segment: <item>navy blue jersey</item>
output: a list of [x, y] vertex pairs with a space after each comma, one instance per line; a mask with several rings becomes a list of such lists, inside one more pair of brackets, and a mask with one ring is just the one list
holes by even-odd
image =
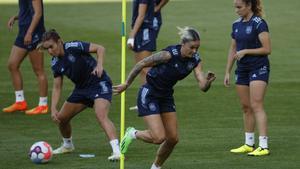
[[133, 28], [134, 25], [138, 16], [138, 11], [140, 3], [141, 4], [147, 4], [147, 9], [144, 20], [142, 24], [141, 28], [152, 28], [153, 26], [154, 9], [155, 4], [154, 0], [133, 0], [133, 7], [132, 18], [132, 22], [131, 27]]
[[[19, 0], [19, 15], [18, 13], [19, 26], [29, 25], [31, 24], [34, 13], [34, 9], [32, 5], [32, 0]], [[43, 1], [41, 0], [42, 6], [42, 16], [40, 20], [39, 21], [38, 25], [36, 26], [36, 30], [44, 30], [44, 22]]]
[[[236, 50], [239, 51], [245, 49], [253, 49], [262, 47], [262, 45], [259, 40], [259, 36], [258, 35], [263, 32], [269, 32], [267, 23], [261, 18], [257, 16], [252, 16], [252, 17], [249, 21], [245, 22], [244, 23], [242, 18], [240, 18], [233, 23], [232, 27], [232, 31], [231, 35], [234, 40], [235, 38], [236, 44]], [[246, 55], [239, 61], [237, 61], [238, 66], [242, 67], [246, 67], [261, 66], [259, 65], [264, 64], [268, 63], [268, 59], [267, 55], [263, 56], [252, 56]]]
[[181, 45], [173, 45], [175, 46], [170, 46], [164, 49], [163, 50], [163, 51], [167, 51], [171, 54], [171, 58], [167, 63], [163, 63], [155, 66], [150, 69], [146, 77], [148, 85], [149, 84], [158, 90], [169, 91], [173, 91], [173, 87], [177, 82], [178, 81], [183, 79], [191, 73], [192, 71], [200, 62], [201, 61], [200, 56], [197, 52], [190, 58], [183, 58], [181, 55], [180, 48], [181, 50]]
[[101, 78], [99, 78], [95, 75], [91, 74], [92, 70], [93, 71], [97, 64], [97, 62], [93, 56], [89, 53], [89, 49], [90, 43], [83, 42], [79, 41], [71, 41], [73, 42], [68, 42], [63, 45], [65, 53], [63, 57], [59, 57], [55, 56], [52, 59], [52, 69], [54, 77], [62, 76], [65, 75], [75, 84], [75, 88], [80, 89], [89, 87], [94, 84], [98, 83], [102, 80], [110, 80], [108, 76], [104, 70]]

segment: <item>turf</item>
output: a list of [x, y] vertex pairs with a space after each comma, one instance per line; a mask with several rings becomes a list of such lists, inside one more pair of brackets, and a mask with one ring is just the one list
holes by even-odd
[[[164, 166], [165, 169], [247, 169], [255, 168], [260, 169], [298, 169], [300, 165], [299, 159], [300, 153], [300, 115], [299, 100], [300, 93], [299, 82], [300, 63], [299, 56], [299, 14], [298, 9], [300, 5], [299, 0], [291, 0], [285, 2], [265, 0], [266, 19], [269, 24], [272, 42], [271, 69], [270, 83], [266, 97], [265, 108], [268, 114], [271, 156], [255, 158], [242, 155], [231, 155], [228, 150], [243, 143], [242, 115], [234, 87], [228, 88], [223, 87], [223, 79], [227, 53], [229, 45], [231, 24], [237, 17], [234, 12], [232, 1], [217, 0], [213, 1], [197, 0], [188, 1], [170, 1], [163, 12], [164, 20], [163, 26], [158, 39], [158, 50], [170, 44], [175, 44], [179, 42], [176, 26], [191, 26], [197, 28], [201, 35], [201, 46], [200, 50], [205, 70], [216, 71], [217, 79], [214, 85], [208, 93], [201, 93], [192, 75], [177, 85], [175, 89], [175, 97], [179, 121], [180, 141], [172, 154]], [[73, 133], [73, 138], [76, 148], [75, 152], [67, 155], [55, 156], [50, 163], [43, 165], [34, 165], [27, 156], [30, 147], [35, 141], [44, 140], [48, 142], [55, 148], [60, 145], [61, 139], [56, 125], [51, 121], [50, 114], [30, 117], [20, 113], [8, 114], [0, 113], [0, 169], [31, 169], [35, 168], [48, 169], [70, 168], [75, 169], [119, 169], [119, 163], [111, 163], [106, 160], [111, 152], [107, 139], [98, 124], [92, 109], [88, 109], [72, 119]], [[104, 3], [57, 3], [45, 4], [45, 18], [47, 28], [54, 28], [61, 33], [64, 41], [75, 40], [81, 40], [99, 43], [106, 47], [105, 67], [115, 84], [120, 83], [121, 43], [121, 3], [113, 2]], [[0, 27], [0, 109], [14, 101], [13, 90], [6, 64], [10, 49], [17, 32], [17, 24], [12, 32], [8, 32], [5, 26], [8, 17], [17, 13], [18, 8], [16, 4], [0, 4], [1, 18]], [[138, 142], [133, 143], [126, 155], [125, 169], [148, 169], [153, 161], [157, 146]], [[36, 79], [29, 62], [26, 58], [21, 68], [23, 74], [25, 95], [30, 107], [35, 106], [38, 100]], [[113, 99], [110, 116], [119, 131], [120, 113], [120, 97], [116, 95]], [[145, 127], [142, 120], [136, 116], [135, 112], [128, 111], [126, 115], [126, 125], [141, 129]], [[127, 92], [126, 109], [135, 104], [136, 94], [139, 86], [137, 80]], [[45, 55], [46, 68], [49, 80], [49, 97], [51, 93], [52, 77], [50, 66], [50, 55]], [[66, 79], [60, 105], [71, 91], [74, 86]], [[127, 72], [133, 66], [132, 52], [127, 51]], [[78, 157], [82, 153], [95, 153], [95, 158], [85, 159]], [[132, 3], [128, 3], [128, 26], [130, 21]]]

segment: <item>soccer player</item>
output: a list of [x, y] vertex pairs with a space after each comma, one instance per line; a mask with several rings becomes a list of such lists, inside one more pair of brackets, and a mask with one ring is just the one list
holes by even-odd
[[[15, 103], [3, 109], [3, 112], [8, 113], [19, 111], [24, 111], [28, 115], [44, 114], [48, 112], [47, 97], [48, 84], [46, 74], [44, 70], [43, 54], [37, 51], [36, 48], [37, 44], [40, 42], [42, 35], [45, 31], [44, 23], [43, 6], [42, 0], [19, 0], [19, 12], [18, 16], [12, 16], [9, 20], [7, 25], [10, 30], [12, 29], [15, 21], [18, 19], [19, 31], [14, 44], [12, 47], [9, 59], [8, 60], [8, 67], [12, 80], [13, 86], [15, 90]], [[34, 72], [37, 77], [39, 86], [39, 93], [40, 97], [38, 106], [30, 110], [27, 110], [27, 103], [24, 96], [22, 76], [20, 70], [20, 66], [27, 54], [28, 54]]]
[[211, 84], [215, 79], [215, 74], [210, 71], [206, 77], [202, 70], [202, 66], [200, 56], [197, 52], [200, 45], [200, 37], [198, 32], [194, 28], [184, 27], [186, 28], [180, 29], [181, 43], [176, 45], [169, 46], [161, 51], [146, 58], [137, 63], [131, 71], [125, 83], [113, 87], [114, 93], [120, 93], [127, 89], [132, 83], [136, 76], [146, 67], [152, 67], [147, 74], [147, 82], [140, 88], [137, 101], [139, 116], [142, 117], [148, 127], [146, 130], [137, 130], [132, 127], [128, 127], [120, 145], [122, 153], [126, 153], [131, 142], [135, 139], [141, 140], [145, 142], [160, 145], [155, 159], [152, 165], [151, 169], [160, 169], [163, 164], [171, 153], [178, 141], [178, 137], [177, 120], [174, 100], [173, 95], [173, 88], [176, 83], [189, 75], [193, 70], [196, 79], [201, 90], [205, 92], [210, 88]]
[[[156, 50], [156, 38], [155, 31], [153, 27], [154, 11], [155, 4], [154, 0], [134, 0], [133, 3], [132, 21], [131, 25], [131, 29], [127, 43], [128, 47], [135, 52], [134, 53], [136, 63], [152, 54], [152, 52]], [[144, 69], [143, 69], [140, 75], [141, 84], [144, 84], [146, 81], [146, 76], [148, 69], [146, 68]]]
[[154, 16], [153, 23], [153, 27], [155, 31], [155, 35], [157, 39], [162, 23], [162, 18], [161, 11], [164, 6], [170, 1], [168, 0], [155, 0]]
[[[264, 107], [264, 98], [268, 82], [270, 68], [268, 56], [271, 52], [271, 48], [269, 32], [267, 23], [262, 17], [262, 8], [260, 0], [234, 0], [234, 5], [236, 13], [241, 17], [233, 23], [231, 37], [232, 37], [231, 44], [229, 51], [225, 75], [224, 84], [227, 88], [230, 83], [230, 73], [234, 62], [237, 61], [237, 67], [235, 71], [236, 79], [236, 88], [243, 111], [245, 136], [245, 144], [238, 148], [230, 150], [233, 153], [247, 153], [251, 156], [259, 156], [268, 155], [269, 153], [267, 130], [267, 116]], [[255, 149], [254, 145], [255, 143], [254, 135], [255, 129], [255, 124], [257, 124], [259, 135], [259, 147]]]
[[[72, 133], [70, 121], [75, 116], [86, 108], [91, 107], [95, 108], [96, 117], [108, 138], [113, 151], [112, 155], [107, 158], [111, 161], [119, 160], [120, 156], [119, 143], [116, 134], [116, 130], [113, 123], [108, 116], [110, 104], [112, 96], [112, 83], [109, 77], [103, 68], [103, 62], [105, 50], [101, 45], [79, 41], [75, 41], [63, 43], [63, 42], [58, 33], [54, 30], [50, 30], [43, 34], [41, 45], [40, 43], [40, 48], [47, 50], [49, 54], [53, 56], [52, 61], [52, 67], [54, 79], [52, 95], [51, 114], [53, 120], [58, 124], [63, 140], [63, 145], [52, 152], [55, 154], [60, 154], [72, 152], [74, 150], [74, 146], [72, 142]], [[57, 105], [59, 101], [63, 83], [63, 76], [66, 76], [75, 84], [75, 88], [60, 110], [59, 112], [57, 109]], [[98, 60], [94, 59], [90, 53], [96, 53]]]

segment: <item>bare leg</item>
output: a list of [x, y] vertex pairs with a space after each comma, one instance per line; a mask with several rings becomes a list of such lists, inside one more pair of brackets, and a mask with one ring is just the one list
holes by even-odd
[[249, 87], [245, 85], [237, 85], [236, 88], [238, 94], [240, 99], [241, 106], [242, 106], [244, 121], [244, 128], [245, 132], [249, 132], [253, 133], [255, 129], [255, 117], [253, 112], [251, 108], [250, 101]]
[[143, 116], [144, 120], [148, 128], [148, 130], [138, 131], [136, 133], [136, 138], [144, 141], [150, 143], [157, 144], [161, 144], [165, 139], [165, 131], [163, 123], [160, 114], [154, 114], [156, 115]]
[[27, 50], [16, 46], [14, 45], [11, 50], [11, 53], [8, 62], [8, 69], [9, 69], [12, 80], [13, 86], [15, 90], [16, 91], [23, 90], [23, 84], [22, 77], [19, 67], [20, 69], [20, 66], [27, 54]]
[[39, 93], [40, 97], [46, 97], [48, 92], [48, 84], [46, 74], [44, 70], [44, 64], [43, 53], [42, 53], [37, 50], [34, 50], [29, 52], [29, 56], [32, 66], [34, 72], [37, 77], [39, 85]]
[[[135, 53], [135, 59], [136, 63], [149, 56], [153, 53], [149, 51], [142, 51], [140, 52]], [[146, 77], [147, 73], [149, 70], [149, 68], [144, 68], [140, 73], [140, 80], [141, 84], [145, 84], [146, 82]]]
[[111, 140], [117, 139], [115, 126], [114, 125], [110, 119], [108, 117], [109, 110], [110, 104], [110, 102], [104, 99], [98, 98], [100, 99], [96, 99], [95, 102], [94, 106], [97, 118], [101, 126], [105, 132], [110, 141]]
[[77, 104], [73, 103], [65, 102], [61, 109], [59, 113], [58, 118], [60, 121], [59, 125], [59, 129], [63, 138], [70, 138], [72, 133], [71, 124], [70, 126], [70, 121], [73, 117], [84, 109], [86, 108], [86, 106], [82, 104]]
[[165, 127], [166, 138], [164, 142], [160, 145], [160, 147], [157, 152], [156, 158], [154, 162], [155, 165], [158, 166], [162, 166], [172, 152], [174, 148], [178, 142], [177, 118], [175, 112], [170, 112], [172, 113], [164, 113], [160, 116], [162, 116], [163, 123]]
[[262, 81], [252, 81], [250, 84], [250, 90], [251, 106], [254, 112], [256, 121], [258, 126], [259, 134], [261, 136], [267, 136], [267, 117], [266, 113], [264, 109], [264, 98], [266, 90], [267, 85], [266, 82]]

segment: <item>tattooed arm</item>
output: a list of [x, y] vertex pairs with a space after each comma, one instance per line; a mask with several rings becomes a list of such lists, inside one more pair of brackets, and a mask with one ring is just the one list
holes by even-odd
[[159, 64], [164, 63], [166, 63], [170, 58], [171, 60], [171, 55], [169, 52], [165, 51], [162, 51], [145, 58], [137, 63], [130, 72], [124, 84], [116, 85], [118, 86], [113, 86], [113, 92], [116, 94], [122, 93], [125, 90], [131, 85], [136, 76], [140, 73], [143, 68], [148, 67], [152, 67]]

